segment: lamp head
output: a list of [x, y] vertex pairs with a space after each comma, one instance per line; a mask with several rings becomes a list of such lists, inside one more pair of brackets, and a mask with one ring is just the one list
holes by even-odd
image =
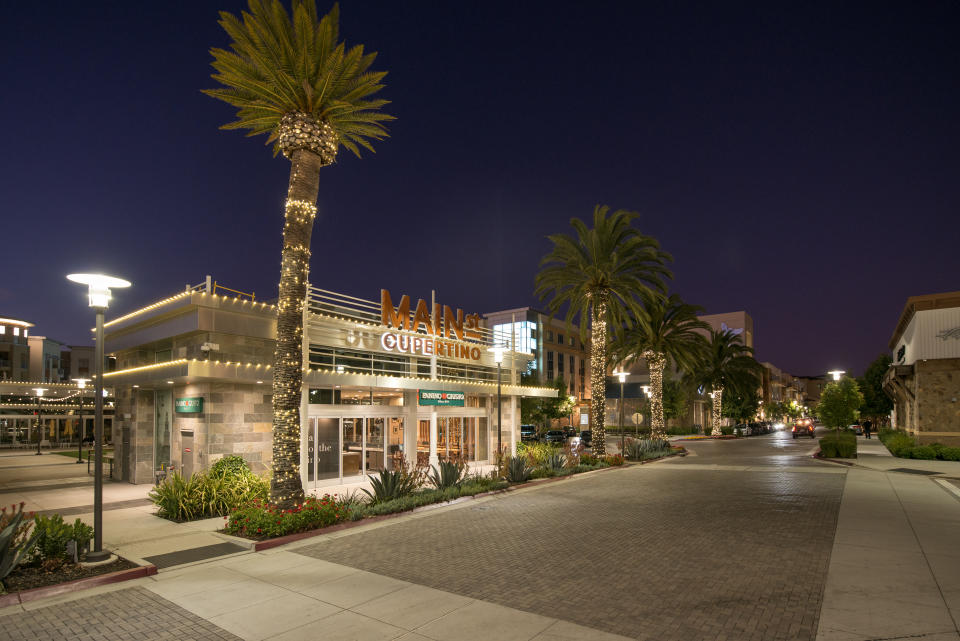
[[628, 373], [624, 371], [616, 371], [612, 373], [613, 375], [618, 377], [619, 382], [622, 384], [626, 382], [626, 380]]
[[494, 353], [493, 354], [494, 363], [499, 365], [503, 363], [504, 350], [503, 346], [498, 344], [488, 348], [488, 352]]
[[846, 373], [844, 370], [832, 370], [828, 372], [831, 376], [832, 376], [834, 381], [839, 381], [842, 376]]
[[67, 276], [69, 281], [87, 285], [88, 287], [89, 306], [100, 309], [107, 309], [111, 295], [110, 288], [123, 288], [128, 287], [132, 284], [125, 280], [101, 274], [71, 274]]
[[46, 390], [46, 388], [33, 388], [33, 390], [38, 398], [43, 396], [43, 395]]
[[77, 385], [78, 388], [82, 390], [85, 389], [86, 385], [91, 379], [83, 378], [74, 378], [76, 379], [72, 379]]

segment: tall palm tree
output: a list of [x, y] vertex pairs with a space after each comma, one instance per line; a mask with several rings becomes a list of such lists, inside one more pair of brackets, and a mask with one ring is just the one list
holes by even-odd
[[547, 236], [553, 244], [553, 250], [541, 260], [541, 269], [536, 278], [536, 293], [543, 300], [549, 297], [548, 309], [552, 315], [567, 305], [566, 322], [571, 324], [575, 316], [579, 316], [581, 340], [587, 337], [587, 319], [590, 324], [590, 374], [592, 442], [593, 450], [601, 455], [606, 453], [604, 432], [606, 367], [609, 362], [607, 340], [608, 332], [617, 332], [632, 325], [632, 319], [643, 314], [641, 300], [655, 298], [665, 290], [664, 278], [670, 278], [671, 274], [665, 265], [673, 258], [661, 249], [656, 239], [642, 234], [631, 224], [638, 214], [618, 209], [608, 216], [609, 207], [597, 205], [593, 211], [593, 228], [577, 218], [570, 219], [576, 235], [558, 234]]
[[695, 369], [692, 375], [696, 382], [711, 390], [712, 394], [712, 435], [717, 436], [721, 434], [720, 426], [722, 402], [722, 397], [725, 390], [743, 394], [752, 393], [760, 383], [762, 367], [753, 357], [753, 349], [743, 344], [740, 335], [730, 330], [719, 330], [710, 329], [707, 348], [703, 359]]
[[249, 0], [249, 9], [239, 17], [221, 11], [219, 23], [231, 38], [230, 49], [212, 48], [214, 79], [224, 87], [203, 91], [238, 108], [237, 119], [221, 128], [249, 130], [247, 135], [268, 134], [267, 144], [273, 143], [274, 156], [280, 151], [291, 163], [285, 214], [278, 307], [277, 338], [273, 374], [273, 473], [270, 496], [274, 503], [288, 507], [304, 498], [299, 470], [300, 452], [300, 409], [302, 381], [302, 316], [308, 275], [311, 238], [319, 186], [319, 170], [333, 163], [341, 145], [360, 157], [360, 146], [372, 152], [371, 140], [382, 140], [387, 134], [384, 123], [393, 118], [379, 110], [389, 101], [370, 98], [382, 89], [386, 72], [369, 71], [377, 54], [364, 52], [362, 44], [348, 48], [339, 39], [339, 5], [319, 20], [315, 0], [293, 0], [290, 14], [279, 0]]
[[642, 359], [646, 361], [650, 372], [651, 392], [652, 438], [666, 438], [663, 410], [663, 372], [668, 360], [684, 371], [693, 372], [697, 363], [702, 359], [707, 346], [702, 331], [711, 329], [709, 325], [696, 317], [703, 311], [700, 307], [684, 303], [677, 294], [671, 294], [668, 298], [653, 300], [645, 308], [646, 313], [636, 317], [634, 327], [626, 332], [623, 339], [614, 351], [616, 359], [629, 363]]

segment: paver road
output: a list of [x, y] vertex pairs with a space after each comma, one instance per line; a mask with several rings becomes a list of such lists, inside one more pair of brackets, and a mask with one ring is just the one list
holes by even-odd
[[[504, 496], [464, 507], [301, 548], [298, 553], [541, 614], [559, 617], [590, 627], [642, 639], [693, 641], [697, 639], [814, 639], [846, 470], [809, 459], [810, 440], [798, 442], [783, 434], [740, 440], [689, 444], [696, 455], [681, 461], [606, 471]], [[760, 466], [749, 470], [733, 469], [743, 465]]]

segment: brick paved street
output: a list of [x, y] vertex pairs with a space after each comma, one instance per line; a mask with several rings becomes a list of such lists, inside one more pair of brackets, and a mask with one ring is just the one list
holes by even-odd
[[[300, 548], [299, 553], [543, 615], [556, 616], [589, 627], [643, 639], [692, 641], [698, 639], [814, 639], [846, 471], [806, 460], [811, 444], [776, 435], [737, 442], [694, 444], [693, 449], [704, 453], [681, 462], [604, 472], [498, 498], [470, 506]], [[745, 472], [708, 469], [704, 464], [742, 465], [746, 461], [753, 465], [778, 465], [782, 468]]]
[[47, 641], [58, 639], [77, 641], [97, 640], [102, 641], [212, 641], [216, 640], [239, 641], [238, 637], [170, 602], [142, 588], [132, 588], [88, 597], [64, 604], [11, 615], [0, 618], [0, 639], [12, 641]]

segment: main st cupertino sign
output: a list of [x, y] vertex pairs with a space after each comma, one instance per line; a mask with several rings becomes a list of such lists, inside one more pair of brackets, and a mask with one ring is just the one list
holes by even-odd
[[414, 332], [426, 331], [424, 335], [416, 336], [389, 331], [381, 335], [380, 341], [382, 349], [392, 352], [465, 359], [479, 361], [483, 352], [479, 346], [454, 342], [469, 339], [480, 339], [480, 317], [477, 313], [465, 316], [461, 309], [454, 310], [448, 305], [433, 304], [432, 312], [424, 299], [419, 299], [411, 318], [411, 299], [405, 294], [395, 308], [389, 290], [381, 289], [381, 315], [382, 325], [389, 328]]

